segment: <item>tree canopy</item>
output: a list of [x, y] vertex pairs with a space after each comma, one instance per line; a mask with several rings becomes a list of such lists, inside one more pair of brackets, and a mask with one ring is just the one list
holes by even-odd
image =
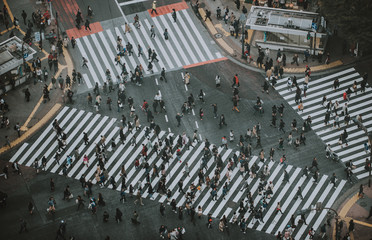
[[358, 43], [361, 50], [365, 52], [372, 52], [372, 0], [320, 0], [320, 10], [323, 16], [325, 16], [326, 20], [332, 24], [337, 26], [338, 32], [345, 38], [351, 42]]

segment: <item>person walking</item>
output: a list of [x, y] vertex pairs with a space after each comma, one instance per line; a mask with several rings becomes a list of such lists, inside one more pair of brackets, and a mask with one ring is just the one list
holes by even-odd
[[363, 186], [361, 183], [359, 190], [358, 197], [360, 198], [364, 198], [365, 193], [364, 193], [363, 189], [364, 191]]
[[165, 28], [163, 35], [165, 40], [168, 40], [169, 38], [169, 34], [167, 29]]
[[319, 170], [315, 171], [314, 176], [313, 175], [314, 181], [313, 181], [316, 185], [318, 183], [318, 179], [319, 175], [318, 171]]
[[153, 62], [155, 59], [158, 63], [160, 61], [157, 59], [157, 55], [155, 51], [155, 49], [152, 50], [151, 58], [151, 62]]
[[172, 19], [173, 17], [175, 24], [177, 21], [177, 17], [176, 10], [174, 9], [172, 9], [173, 13], [172, 11]]
[[219, 75], [215, 75], [217, 76], [215, 78], [216, 88], [219, 88], [221, 85], [221, 79]]
[[181, 120], [183, 116], [183, 114], [177, 113], [176, 117], [177, 123], [177, 127], [180, 127]]
[[161, 203], [160, 206], [160, 212], [162, 216], [165, 216], [165, 207], [163, 203]]
[[119, 223], [122, 221], [122, 213], [119, 208], [116, 208], [115, 219], [116, 222]]
[[303, 175], [301, 175], [306, 177], [306, 179], [307, 179], [309, 175], [309, 171], [306, 165], [303, 170]]
[[21, 133], [20, 128], [21, 128], [19, 123], [17, 121], [17, 123], [14, 128], [17, 132], [19, 138], [21, 135]]
[[19, 233], [26, 232], [28, 232], [27, 226], [27, 222], [22, 218], [21, 217], [19, 221], [20, 223], [20, 228]]
[[183, 192], [181, 193], [186, 194], [184, 190], [183, 189], [183, 181], [181, 178], [180, 181], [178, 183], [178, 188], [179, 186], [178, 192]]
[[150, 31], [151, 35], [150, 33], [150, 38], [155, 38], [156, 34], [155, 35], [155, 30], [154, 25], [151, 25]]
[[137, 212], [135, 211], [134, 210], [133, 215], [131, 219], [132, 223], [136, 224], [140, 224], [139, 220], [139, 216]]
[[73, 49], [75, 48], [76, 42], [76, 40], [73, 36], [70, 41]]
[[224, 114], [222, 114], [220, 115], [219, 128], [223, 127], [221, 126], [223, 125], [227, 126], [226, 121], [225, 123], [225, 118]]
[[289, 183], [289, 175], [287, 171], [285, 169], [284, 171], [283, 182], [285, 182]]
[[282, 215], [283, 213], [281, 209], [281, 205], [279, 201], [276, 206], [276, 210], [275, 214], [276, 216], [279, 211]]
[[160, 80], [167, 82], [167, 80], [165, 76], [165, 68], [162, 68]]
[[153, 1], [152, 6], [151, 14], [153, 14], [154, 11], [156, 15], [157, 14], [158, 14], [156, 10], [157, 5], [156, 7], [156, 1]]
[[85, 66], [88, 70], [88, 64], [87, 66], [88, 60], [84, 57], [82, 57], [82, 63], [83, 61], [82, 67], [84, 67]]
[[214, 118], [217, 118], [218, 115], [217, 114], [218, 106], [217, 108], [217, 103], [212, 104], [210, 105], [214, 108], [213, 109]]
[[231, 88], [236, 87], [234, 86], [240, 87], [240, 83], [238, 78], [238, 74], [234, 74], [236, 75], [233, 77], [233, 83], [231, 87]]
[[237, 109], [238, 103], [237, 95], [234, 95], [232, 99], [233, 103], [233, 106], [232, 111], [234, 111], [234, 110], [238, 112], [239, 114], [240, 112], [238, 108]]
[[330, 180], [330, 183], [333, 184], [333, 187], [336, 188], [336, 182], [337, 178], [336, 180], [336, 175], [334, 172]]
[[212, 228], [212, 215], [210, 214], [208, 214], [208, 219], [207, 226], [208, 228]]
[[206, 13], [204, 21], [206, 21], [208, 18], [212, 23], [211, 14], [211, 10], [210, 12], [207, 8], [205, 11]]
[[199, 110], [199, 114], [200, 120], [203, 120], [204, 112], [203, 108], [200, 108]]
[[90, 23], [88, 19], [86, 19], [84, 26], [85, 26], [85, 30], [86, 32], [88, 28], [90, 32], [92, 31], [90, 27]]
[[141, 191], [139, 190], [137, 191], [136, 200], [135, 199], [134, 203], [136, 206], [137, 202], [141, 202], [140, 203], [142, 207], [144, 205], [142, 201]]
[[84, 205], [85, 200], [79, 195], [78, 194], [76, 201], [76, 202], [78, 206], [77, 207], [77, 211], [79, 211], [80, 207], [83, 207]]
[[314, 157], [312, 163], [312, 165], [310, 169], [315, 168], [319, 171], [317, 159], [318, 158]]
[[298, 199], [298, 197], [300, 197], [302, 201], [303, 199], [302, 193], [301, 186], [299, 186], [296, 194], [296, 198], [294, 199]]
[[23, 9], [21, 15], [24, 21], [25, 26], [27, 24], [26, 21], [27, 17], [27, 14]]
[[349, 222], [348, 233], [349, 231], [349, 233], [354, 231], [355, 229], [355, 225], [353, 220], [352, 218]]

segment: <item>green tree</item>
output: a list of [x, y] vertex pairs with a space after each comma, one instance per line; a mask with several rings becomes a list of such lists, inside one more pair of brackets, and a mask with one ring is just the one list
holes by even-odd
[[320, 0], [320, 9], [323, 16], [325, 16], [326, 20], [337, 27], [339, 33], [346, 39], [350, 42], [359, 44], [359, 49], [365, 52], [372, 52], [372, 0]]

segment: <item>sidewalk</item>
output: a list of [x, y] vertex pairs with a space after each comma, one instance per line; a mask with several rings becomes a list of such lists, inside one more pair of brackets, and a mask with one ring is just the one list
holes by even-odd
[[[59, 65], [58, 70], [55, 74], [54, 70], [50, 71], [47, 62], [47, 58], [50, 51], [50, 45], [47, 40], [43, 40], [43, 51], [39, 50], [37, 43], [33, 43], [32, 46], [37, 52], [33, 59], [40, 57], [42, 64], [42, 68], [46, 67], [48, 71], [49, 75], [47, 82], [35, 82], [32, 80], [15, 87], [1, 96], [9, 105], [10, 111], [3, 115], [9, 118], [10, 124], [9, 128], [4, 128], [0, 129], [2, 137], [0, 139], [0, 154], [11, 149], [23, 141], [44, 126], [58, 111], [61, 107], [63, 91], [59, 89], [52, 88], [51, 83], [52, 76], [57, 77], [62, 74], [63, 78], [68, 72], [71, 77], [72, 67], [72, 62], [66, 48], [64, 51], [64, 56], [58, 56]], [[18, 38], [23, 39], [25, 33], [26, 27], [20, 14], [23, 9], [27, 12], [27, 19], [31, 19], [32, 12], [39, 9], [43, 12], [45, 10], [43, 5], [37, 4], [25, 4], [21, 2], [3, 0], [4, 5], [8, 8], [10, 18], [13, 22], [14, 17], [19, 18], [19, 29], [14, 29], [12, 22], [8, 31], [5, 29], [4, 25], [0, 25], [0, 33], [1, 31], [0, 42], [5, 41], [9, 36], [12, 31]], [[50, 92], [50, 101], [43, 103], [43, 88], [46, 83]], [[27, 87], [31, 94], [30, 101], [26, 103], [24, 92]], [[15, 123], [19, 123], [21, 127], [21, 135], [19, 138], [17, 133], [14, 129]], [[11, 148], [4, 146], [5, 142], [5, 136], [8, 136], [11, 143]], [[52, 28], [57, 29], [53, 21], [51, 25], [46, 27], [46, 32], [49, 32]], [[33, 26], [33, 34], [37, 31], [37, 27]], [[30, 65], [32, 63], [26, 63]]]
[[[248, 30], [248, 39], [246, 40], [251, 46], [250, 50], [253, 61], [249, 63], [245, 60], [241, 58], [242, 52], [241, 34], [236, 38], [230, 35], [229, 28], [229, 21], [226, 25], [223, 20], [218, 20], [216, 14], [217, 7], [220, 7], [221, 11], [221, 15], [223, 18], [225, 6], [226, 6], [230, 9], [229, 14], [230, 15], [232, 11], [238, 20], [242, 12], [243, 4], [247, 9], [249, 14], [252, 4], [245, 3], [241, 0], [240, 10], [237, 10], [236, 5], [232, 0], [201, 0], [199, 3], [199, 12], [207, 29], [212, 37], [227, 54], [240, 62], [253, 67], [260, 71], [264, 72], [264, 66], [260, 70], [256, 63], [258, 55], [258, 50], [255, 45], [255, 35], [260, 33], [253, 30]], [[299, 74], [304, 72], [306, 65], [310, 66], [312, 72], [324, 71], [336, 67], [355, 62], [357, 59], [353, 57], [343, 54], [343, 44], [337, 36], [333, 36], [329, 38], [327, 45], [327, 50], [330, 54], [331, 60], [330, 64], [325, 64], [325, 53], [320, 64], [317, 59], [310, 57], [308, 62], [303, 62], [304, 56], [303, 52], [299, 54], [299, 66], [291, 64], [292, 58], [295, 53], [289, 52], [283, 52], [286, 54], [287, 64], [284, 68], [284, 74]], [[205, 10], [211, 11], [211, 16], [212, 22], [208, 19], [204, 22], [205, 14]], [[273, 50], [270, 50], [270, 57], [275, 61], [277, 51]], [[195, 3], [195, 1], [190, 1], [191, 5]]]
[[[351, 232], [350, 235], [351, 240], [368, 240], [372, 239], [372, 217], [366, 219], [372, 206], [372, 186], [370, 189], [368, 186], [368, 181], [364, 181], [364, 192], [365, 194], [363, 198], [358, 197], [359, 188], [359, 184], [352, 187], [352, 195], [345, 200], [337, 210], [339, 215], [340, 219], [344, 221], [343, 228], [341, 232], [341, 237], [345, 236], [348, 232], [349, 223], [352, 218], [355, 224], [355, 228], [354, 232]], [[336, 239], [335, 225], [333, 222], [332, 233], [333, 239]]]

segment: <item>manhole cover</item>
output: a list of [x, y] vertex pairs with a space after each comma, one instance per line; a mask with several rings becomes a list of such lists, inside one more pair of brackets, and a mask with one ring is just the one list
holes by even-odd
[[213, 36], [215, 36], [215, 38], [222, 38], [222, 34], [221, 33], [217, 33]]

